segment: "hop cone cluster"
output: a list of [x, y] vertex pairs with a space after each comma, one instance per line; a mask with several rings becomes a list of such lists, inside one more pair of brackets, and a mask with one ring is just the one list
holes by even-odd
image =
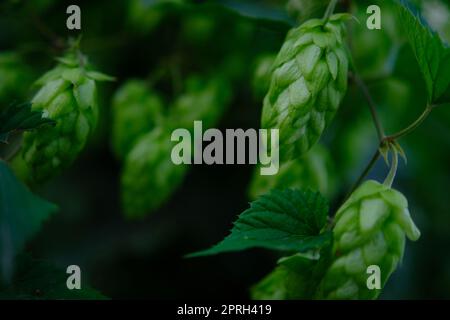
[[117, 92], [114, 96], [112, 104], [113, 111], [112, 140], [113, 148], [116, 155], [119, 159], [124, 159], [139, 138], [143, 135], [149, 132], [154, 128], [159, 125], [162, 120], [163, 106], [163, 102], [157, 93], [149, 89], [147, 84], [143, 81], [137, 80], [128, 80]]
[[[231, 94], [229, 84], [226, 80], [219, 77], [215, 78], [205, 78], [193, 76], [187, 79], [185, 92], [177, 98], [168, 115], [159, 126], [139, 138], [127, 156], [122, 174], [122, 201], [125, 213], [130, 217], [140, 217], [160, 207], [170, 196], [182, 182], [187, 169], [186, 165], [174, 165], [170, 156], [175, 143], [171, 141], [171, 134], [174, 129], [181, 128], [192, 130], [195, 120], [203, 121], [204, 129], [215, 125], [219, 121], [225, 110]], [[188, 145], [184, 150], [189, 150], [194, 146]]]
[[334, 230], [333, 261], [322, 280], [318, 292], [318, 298], [325, 299], [375, 299], [381, 291], [376, 289], [370, 290], [367, 286], [367, 266], [374, 265], [379, 266], [381, 273], [381, 285], [384, 285], [403, 257], [405, 242], [405, 234], [412, 241], [419, 239], [420, 233], [409, 215], [407, 200], [401, 193], [375, 181], [368, 181], [359, 187], [337, 212]]
[[80, 54], [70, 53], [66, 56], [59, 59], [59, 65], [44, 75], [37, 83], [41, 87], [32, 101], [32, 109], [42, 111], [44, 116], [55, 121], [57, 125], [47, 127], [37, 131], [25, 133], [21, 155], [27, 167], [29, 183], [40, 183], [59, 173], [73, 162], [85, 145], [88, 138], [96, 126], [98, 115], [96, 80], [110, 80], [110, 78], [97, 72], [87, 70], [85, 58]]
[[150, 132], [140, 138], [126, 159], [125, 165], [122, 176], [122, 201], [126, 215], [133, 218], [142, 216], [151, 211], [156, 209], [165, 202], [172, 193], [180, 184], [183, 180], [187, 167], [183, 165], [176, 165], [172, 163], [171, 157], [171, 153], [173, 145], [171, 141], [171, 131], [165, 130], [160, 127]]
[[275, 61], [269, 90], [264, 100], [262, 119], [262, 127], [279, 129], [280, 149], [280, 159], [285, 160], [305, 153], [317, 142], [325, 128], [331, 121], [337, 110], [345, 94], [347, 87], [348, 59], [343, 43], [344, 29], [344, 21], [349, 15], [337, 14], [332, 16], [325, 24], [323, 20], [315, 19], [310, 20], [299, 27], [290, 31]]

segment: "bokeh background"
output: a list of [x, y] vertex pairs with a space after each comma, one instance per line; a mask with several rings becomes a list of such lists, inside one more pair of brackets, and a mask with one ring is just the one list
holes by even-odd
[[[313, 6], [304, 1], [261, 1], [209, 1], [93, 0], [77, 2], [82, 10], [82, 49], [96, 68], [117, 78], [117, 82], [100, 85], [101, 119], [95, 136], [73, 166], [63, 174], [38, 190], [38, 194], [60, 206], [60, 210], [28, 245], [27, 250], [33, 257], [47, 259], [60, 266], [76, 264], [82, 268], [84, 280], [108, 297], [169, 299], [178, 298], [248, 298], [248, 289], [275, 266], [277, 256], [263, 249], [196, 259], [184, 259], [183, 255], [212, 245], [226, 236], [236, 216], [249, 206], [248, 189], [254, 167], [250, 165], [192, 166], [185, 180], [165, 205], [143, 219], [134, 221], [123, 217], [120, 200], [120, 173], [122, 165], [111, 152], [111, 97], [125, 80], [131, 78], [147, 79], [162, 67], [182, 74], [224, 72], [233, 81], [232, 101], [218, 128], [258, 128], [263, 98], [253, 86], [255, 64], [261, 57], [278, 51], [289, 28], [306, 18], [323, 15], [327, 2], [312, 0]], [[422, 232], [422, 238], [416, 243], [408, 243], [403, 263], [390, 280], [381, 297], [387, 299], [450, 298], [450, 108], [437, 108], [419, 129], [400, 141], [408, 157], [407, 165], [402, 162], [394, 185], [408, 197], [411, 214]], [[390, 1], [341, 1], [340, 10], [352, 11], [356, 18], [350, 22], [348, 39], [355, 63], [376, 101], [386, 132], [392, 133], [401, 129], [417, 118], [426, 105], [426, 89], [416, 61]], [[0, 103], [5, 104], [11, 101], [29, 101], [33, 94], [32, 82], [55, 64], [53, 58], [63, 53], [61, 40], [81, 34], [66, 29], [66, 7], [74, 1], [38, 0], [3, 0], [0, 5], [0, 52], [15, 52], [21, 56], [23, 62], [12, 68], [0, 60]], [[332, 167], [327, 173], [333, 186], [329, 194], [333, 213], [368, 162], [377, 145], [376, 133], [364, 97], [351, 81], [347, 95], [334, 121], [321, 140], [329, 151]], [[432, 27], [446, 40], [450, 40], [450, 3], [442, 0], [414, 1]], [[369, 30], [365, 27], [366, 7], [377, 3], [382, 9], [382, 30]], [[371, 178], [383, 180], [389, 170], [381, 159], [370, 174]], [[158, 89], [168, 96], [174, 93], [165, 80]]]

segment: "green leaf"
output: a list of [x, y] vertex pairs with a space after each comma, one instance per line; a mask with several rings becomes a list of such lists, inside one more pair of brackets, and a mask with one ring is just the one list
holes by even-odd
[[34, 195], [20, 182], [19, 182], [5, 162], [0, 160], [0, 277], [6, 281], [10, 280], [13, 272], [14, 260], [15, 256], [24, 248], [26, 242], [38, 232], [42, 223], [58, 208], [53, 204], [48, 202]]
[[25, 103], [23, 104], [13, 104], [8, 107], [0, 112], [0, 142], [6, 143], [8, 142], [8, 138], [11, 133], [16, 132], [35, 129], [47, 124], [56, 124], [53, 120], [46, 118], [42, 118], [42, 111], [31, 111], [31, 103]]
[[433, 31], [418, 11], [413, 8], [408, 0], [397, 0], [399, 10], [400, 20], [404, 26], [407, 34], [408, 39], [418, 62], [426, 83], [430, 103], [438, 102], [440, 97], [449, 90], [450, 82], [450, 48], [442, 41], [437, 32]]
[[250, 208], [243, 212], [235, 223], [230, 235], [217, 245], [209, 249], [188, 255], [192, 257], [211, 255], [226, 252], [238, 251], [256, 247], [284, 251], [304, 252], [313, 249], [318, 249], [329, 243], [332, 235], [328, 232], [320, 233], [326, 223], [328, 208], [327, 200], [317, 192], [287, 189], [283, 191], [274, 190], [251, 203]]
[[285, 10], [282, 10], [275, 8], [256, 2], [255, 3], [243, 1], [229, 0], [219, 0], [215, 1], [210, 1], [206, 3], [216, 3], [225, 7], [243, 17], [256, 20], [263, 21], [268, 21], [272, 22], [279, 23], [292, 27], [296, 25], [296, 21], [288, 16]]
[[18, 259], [18, 264], [13, 283], [7, 286], [0, 286], [0, 299], [17, 300], [15, 299], [38, 300], [71, 299], [81, 299], [85, 300], [90, 299], [100, 300], [107, 299], [104, 295], [86, 285], [82, 282], [81, 289], [68, 290], [66, 282], [69, 275], [62, 269], [47, 261], [33, 259], [26, 255], [21, 255]]

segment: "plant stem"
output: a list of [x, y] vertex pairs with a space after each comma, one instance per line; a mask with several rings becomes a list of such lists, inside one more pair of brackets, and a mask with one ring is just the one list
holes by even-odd
[[370, 161], [363, 172], [359, 177], [357, 181], [355, 182], [350, 191], [346, 197], [345, 200], [347, 200], [350, 196], [358, 187], [361, 183], [366, 177], [375, 164], [379, 158], [381, 154], [380, 153], [379, 148], [377, 148], [376, 152], [375, 152]]
[[368, 88], [364, 82], [356, 72], [354, 72], [353, 75], [354, 80], [357, 85], [361, 90], [363, 94], [367, 101], [373, 120], [377, 133], [380, 143], [385, 137], [385, 135], [384, 130], [377, 112], [376, 109], [376, 105], [372, 97]]
[[333, 14], [338, 1], [340, 0], [331, 0], [326, 10], [323, 18], [324, 22], [324, 24], [328, 21], [331, 15]]
[[389, 140], [394, 140], [398, 139], [407, 135], [413, 131], [419, 126], [423, 123], [423, 122], [428, 116], [430, 114], [434, 107], [433, 105], [427, 105], [427, 106], [422, 114], [411, 124], [406, 128], [394, 134], [387, 137], [385, 138]]
[[[378, 119], [375, 109], [371, 107], [374, 111], [372, 114], [374, 116], [374, 122], [380, 124], [376, 127], [382, 130], [376, 132], [381, 132], [383, 138], [381, 139], [379, 147], [376, 151], [374, 155], [362, 174], [360, 176], [353, 186], [349, 194], [346, 196], [346, 201], [348, 198], [361, 183], [370, 171], [375, 164], [378, 159], [380, 155], [379, 148], [387, 143], [390, 145], [398, 139], [405, 136], [409, 134], [417, 128], [428, 116], [431, 112], [435, 106], [433, 105], [427, 105], [423, 113], [410, 125], [406, 128], [392, 135], [384, 136], [380, 122], [375, 120]], [[393, 155], [393, 159], [390, 170], [389, 174], [384, 183], [389, 186], [391, 186], [395, 177], [398, 165], [398, 152], [397, 148], [391, 148]], [[358, 76], [354, 75], [354, 79], [358, 82], [357, 77]], [[368, 96], [370, 99], [370, 94]]]
[[385, 185], [389, 187], [389, 189], [392, 185], [395, 178], [398, 166], [398, 152], [396, 148], [391, 146], [390, 149], [392, 152], [392, 162], [390, 166], [390, 170], [388, 175], [383, 183]]

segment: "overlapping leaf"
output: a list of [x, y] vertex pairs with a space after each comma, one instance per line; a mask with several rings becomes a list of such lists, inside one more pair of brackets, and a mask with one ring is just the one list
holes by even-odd
[[408, 39], [411, 45], [425, 80], [427, 88], [430, 103], [443, 102], [439, 99], [450, 90], [450, 49], [448, 45], [442, 41], [437, 32], [433, 31], [425, 20], [418, 11], [413, 8], [408, 0], [397, 0], [398, 8], [401, 22], [405, 27]]
[[12, 275], [15, 256], [24, 248], [26, 241], [36, 234], [40, 228], [42, 223], [58, 208], [55, 205], [44, 200], [31, 193], [22, 183], [18, 181], [11, 170], [4, 161], [0, 161], [0, 279], [9, 281]]
[[34, 129], [47, 124], [54, 124], [55, 122], [50, 119], [42, 117], [42, 111], [31, 111], [31, 103], [25, 103], [23, 104], [13, 104], [6, 108], [0, 112], [0, 142], [7, 143], [9, 135], [14, 132], [16, 132]]
[[226, 252], [243, 250], [256, 247], [284, 251], [302, 252], [313, 249], [318, 249], [329, 243], [331, 237], [329, 232], [321, 232], [326, 223], [328, 208], [328, 202], [317, 192], [287, 189], [283, 191], [275, 190], [251, 203], [251, 207], [242, 213], [235, 223], [230, 235], [217, 245], [209, 249], [189, 255], [190, 257], [211, 255]]

